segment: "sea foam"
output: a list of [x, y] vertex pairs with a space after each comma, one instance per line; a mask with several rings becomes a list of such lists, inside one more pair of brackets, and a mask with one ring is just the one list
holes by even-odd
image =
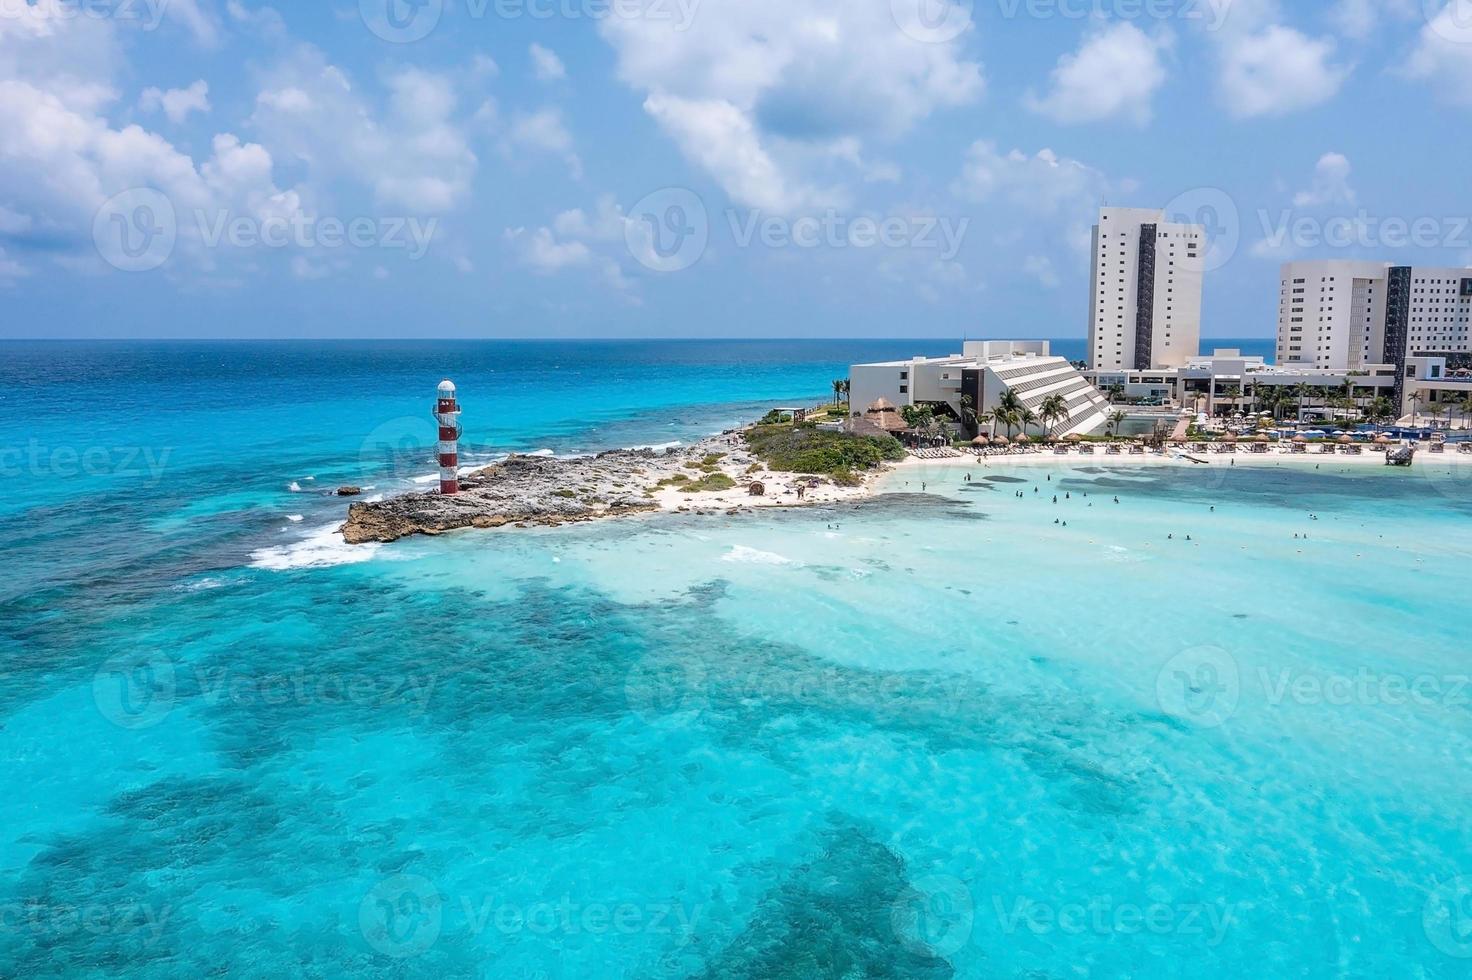
[[344, 542], [336, 523], [313, 530], [305, 537], [288, 544], [259, 549], [251, 553], [251, 567], [277, 571], [314, 567], [324, 567], [368, 561], [373, 557], [380, 547], [377, 543], [351, 545]]

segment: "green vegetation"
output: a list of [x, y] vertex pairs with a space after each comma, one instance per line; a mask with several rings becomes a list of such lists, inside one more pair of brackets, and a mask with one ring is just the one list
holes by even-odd
[[842, 473], [849, 479], [855, 479], [853, 471], [871, 469], [882, 462], [903, 459], [905, 452], [902, 445], [892, 437], [871, 437], [819, 430], [810, 424], [797, 425], [759, 425], [746, 433], [746, 442], [751, 452], [776, 471], [829, 476], [836, 478]]
[[689, 492], [717, 492], [732, 489], [737, 485], [735, 480], [723, 473], [716, 472], [707, 474], [698, 480], [691, 481], [684, 484], [683, 489]]

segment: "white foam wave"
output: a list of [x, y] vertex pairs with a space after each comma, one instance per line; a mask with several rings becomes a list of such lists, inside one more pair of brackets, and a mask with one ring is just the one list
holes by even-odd
[[222, 578], [206, 577], [190, 582], [182, 583], [174, 587], [177, 590], [190, 592], [211, 590], [223, 587], [228, 583]]
[[286, 515], [289, 522], [295, 523], [299, 523], [304, 520], [304, 516], [299, 514]]
[[730, 562], [785, 566], [801, 564], [791, 559], [777, 553], [758, 550], [744, 545], [734, 545], [729, 552], [722, 556], [721, 560]]
[[374, 557], [380, 546], [375, 543], [351, 546], [344, 541], [335, 523], [313, 530], [305, 537], [284, 545], [263, 548], [251, 553], [251, 567], [280, 571], [302, 568], [323, 567], [367, 561]]
[[289, 484], [288, 489], [290, 492], [297, 493], [303, 492], [301, 485], [297, 481], [293, 481]]
[[635, 450], [651, 450], [657, 452], [662, 452], [682, 446], [683, 442], [679, 440], [656, 444], [641, 445], [630, 447]]
[[415, 484], [427, 484], [437, 482], [440, 476], [436, 473], [423, 476], [416, 476], [410, 480]]

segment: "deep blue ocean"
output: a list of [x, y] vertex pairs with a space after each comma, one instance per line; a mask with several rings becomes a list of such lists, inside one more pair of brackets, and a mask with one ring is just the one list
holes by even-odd
[[[717, 517], [671, 514], [553, 529], [466, 533], [353, 549], [335, 534], [347, 505], [331, 491], [350, 482], [372, 496], [424, 487], [433, 474], [431, 405], [442, 376], [459, 385], [470, 465], [512, 451], [564, 454], [691, 441], [785, 404], [823, 400], [851, 362], [947, 352], [945, 341], [466, 342], [0, 343], [0, 658], [0, 977], [168, 977], [1460, 977], [1472, 975], [1472, 705], [1466, 619], [1472, 468], [1453, 458], [1404, 470], [1315, 463], [1206, 467], [1085, 464], [901, 470], [861, 504]], [[1217, 343], [1266, 354], [1271, 341]]]

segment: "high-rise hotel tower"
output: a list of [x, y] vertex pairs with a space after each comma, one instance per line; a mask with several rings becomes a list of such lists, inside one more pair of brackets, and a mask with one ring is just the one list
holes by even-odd
[[1088, 361], [1095, 370], [1139, 370], [1181, 366], [1199, 353], [1204, 259], [1209, 246], [1203, 226], [1169, 221], [1161, 210], [1104, 207], [1093, 230], [1090, 323]]

